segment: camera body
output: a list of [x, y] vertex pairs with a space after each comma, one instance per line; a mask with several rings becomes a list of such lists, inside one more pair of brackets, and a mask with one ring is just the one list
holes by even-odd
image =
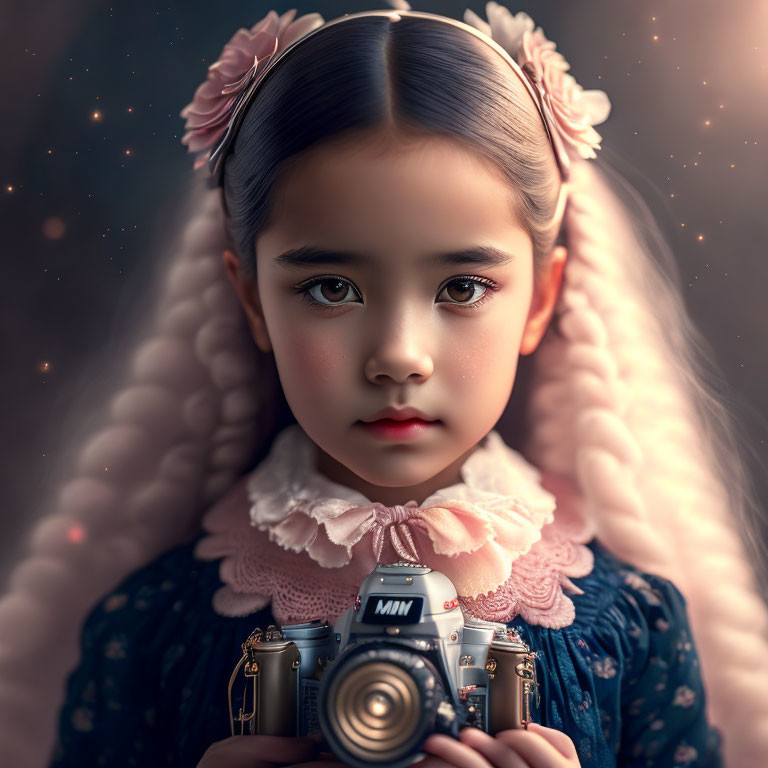
[[[394, 768], [403, 768], [421, 757], [420, 746], [431, 733], [439, 732], [457, 736], [461, 727], [475, 726], [493, 735], [501, 730], [526, 727], [530, 719], [530, 695], [538, 692], [534, 654], [515, 632], [502, 624], [473, 620], [465, 621], [454, 584], [442, 572], [404, 562], [376, 567], [363, 581], [353, 607], [347, 610], [331, 628], [329, 622], [320, 620], [254, 631], [243, 645], [243, 655], [229, 682], [231, 733], [295, 736], [321, 731], [330, 750], [346, 764], [360, 768], [385, 765]], [[233, 713], [233, 689], [241, 669], [247, 681], [241, 706]]]

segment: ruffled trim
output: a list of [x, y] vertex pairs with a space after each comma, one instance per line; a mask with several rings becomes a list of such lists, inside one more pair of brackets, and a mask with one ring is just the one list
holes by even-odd
[[[585, 544], [593, 538], [593, 529], [577, 516], [570, 515], [558, 505], [556, 520], [542, 529], [542, 539], [533, 546], [530, 552], [516, 561], [507, 580], [496, 590], [478, 597], [460, 596], [463, 612], [489, 621], [508, 622], [518, 615], [529, 624], [558, 629], [572, 624], [575, 618], [574, 602], [564, 593], [583, 594], [583, 590], [572, 583], [571, 578], [583, 577], [591, 573], [594, 566], [594, 554]], [[563, 480], [550, 475], [549, 480], [554, 484]]]
[[[219, 573], [224, 584], [214, 596], [214, 609], [224, 616], [243, 616], [272, 603], [273, 617], [283, 625], [322, 617], [334, 621], [353, 603], [360, 583], [376, 564], [404, 560], [424, 563], [446, 574], [454, 582], [464, 611], [490, 621], [507, 621], [519, 614], [529, 623], [558, 628], [574, 622], [574, 604], [563, 592], [582, 593], [569, 579], [587, 575], [593, 568], [592, 552], [584, 545], [593, 535], [577, 507], [576, 492], [552, 476], [543, 477], [493, 431], [465, 463], [461, 471], [463, 482], [432, 495], [420, 507], [413, 502], [395, 508], [373, 503], [354, 490], [335, 484], [313, 470], [314, 446], [294, 424], [279, 434], [267, 459], [206, 514], [202, 525], [211, 534], [198, 543], [195, 555], [203, 559], [223, 558]], [[526, 491], [526, 504], [517, 496], [504, 496], [511, 484]], [[554, 518], [555, 494], [567, 500]], [[317, 498], [331, 489], [337, 496]]]
[[245, 481], [241, 481], [205, 516], [204, 527], [211, 534], [200, 540], [195, 547], [195, 557], [206, 560], [221, 559], [219, 574], [223, 585], [213, 595], [213, 608], [220, 615], [232, 617], [244, 616], [259, 610], [271, 602], [272, 616], [281, 624], [296, 623], [314, 618], [338, 617], [352, 604], [358, 585], [367, 572], [360, 574], [348, 567], [331, 570], [321, 568], [305, 553], [296, 553], [284, 550], [270, 541], [268, 535], [251, 526], [248, 514], [249, 503]]
[[459, 591], [476, 594], [495, 588], [507, 577], [513, 561], [530, 550], [531, 546], [541, 538], [541, 525], [552, 520], [552, 512], [535, 516], [517, 498], [505, 503], [495, 500], [496, 508], [455, 500], [419, 507], [414, 501], [403, 506], [387, 507], [379, 503], [339, 510], [337, 499], [325, 504], [295, 509], [279, 524], [257, 524], [257, 529], [268, 532], [270, 539], [284, 549], [300, 552], [304, 551], [322, 568], [337, 568], [361, 559], [371, 571], [377, 563], [401, 560], [417, 563], [429, 562], [450, 577]]

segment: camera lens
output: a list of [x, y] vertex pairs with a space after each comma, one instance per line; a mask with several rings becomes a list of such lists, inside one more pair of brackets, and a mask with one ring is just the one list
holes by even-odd
[[434, 728], [438, 707], [446, 698], [438, 672], [426, 657], [407, 648], [375, 643], [367, 643], [353, 648], [338, 658], [322, 679], [319, 694], [320, 699], [319, 716], [322, 731], [333, 751], [343, 761], [358, 768], [374, 765], [385, 765], [395, 768], [407, 766]]

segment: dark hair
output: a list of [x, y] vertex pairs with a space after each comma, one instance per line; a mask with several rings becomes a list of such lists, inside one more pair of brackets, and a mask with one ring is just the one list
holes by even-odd
[[453, 25], [430, 19], [401, 17], [398, 22], [377, 16], [357, 18], [319, 30], [289, 53], [267, 75], [247, 111], [224, 167], [223, 199], [229, 237], [247, 276], [256, 277], [256, 237], [268, 224], [279, 176], [300, 160], [300, 154], [324, 140], [339, 139], [384, 127], [403, 135], [437, 134], [454, 138], [486, 160], [514, 188], [514, 213], [530, 236], [537, 266], [551, 252], [557, 234], [551, 227], [560, 181], [553, 150], [534, 102], [507, 62], [481, 40]]

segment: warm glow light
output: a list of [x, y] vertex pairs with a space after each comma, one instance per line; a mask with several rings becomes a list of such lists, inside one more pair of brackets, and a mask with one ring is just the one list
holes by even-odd
[[62, 238], [66, 232], [66, 225], [60, 217], [56, 216], [53, 216], [48, 218], [43, 222], [42, 231], [45, 238], [51, 240], [57, 240]]
[[711, 121], [710, 120], [706, 120], [705, 123], [706, 127], [707, 126], [711, 125]]
[[9, 184], [6, 188], [7, 192], [9, 192], [9, 193], [14, 191], [14, 187], [13, 186]]
[[92, 113], [92, 119], [95, 121], [100, 121], [102, 117], [102, 113], [97, 110]]
[[41, 373], [47, 373], [51, 371], [51, 363], [46, 360], [42, 360], [37, 365], [37, 370]]
[[74, 525], [69, 528], [67, 532], [67, 538], [69, 542], [77, 544], [82, 542], [85, 538], [85, 530], [82, 525]]
[[700, 235], [697, 236], [698, 241], [703, 241], [704, 237], [704, 236], [700, 234]]

